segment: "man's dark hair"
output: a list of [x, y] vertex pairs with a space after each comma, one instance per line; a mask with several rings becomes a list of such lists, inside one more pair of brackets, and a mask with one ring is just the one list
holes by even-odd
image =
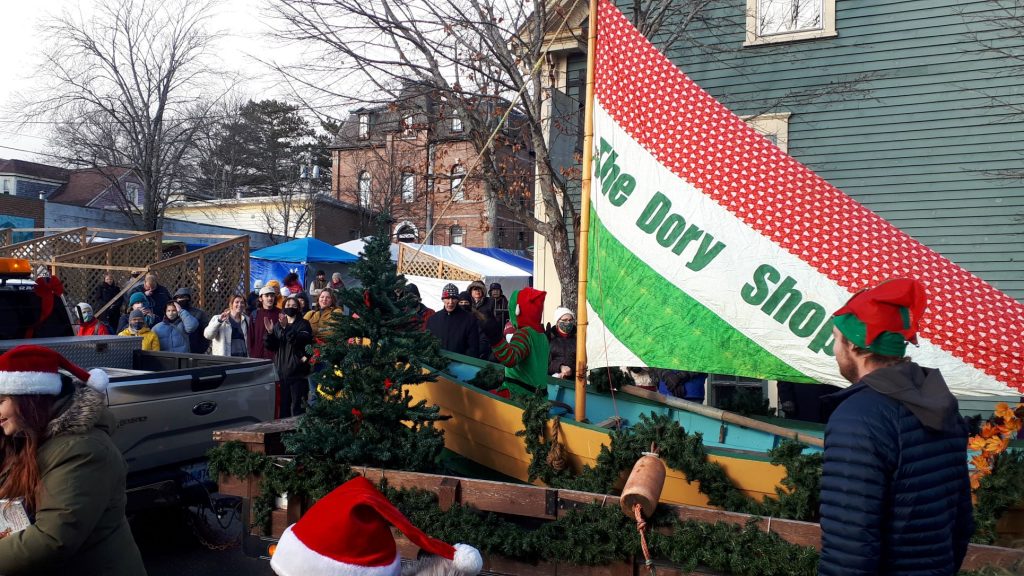
[[[907, 362], [911, 360], [909, 356], [893, 356], [880, 354], [865, 348], [860, 347], [853, 343], [853, 352], [859, 356], [866, 356], [869, 364], [880, 367], [888, 367]], [[849, 342], [845, 335], [839, 332], [839, 336], [844, 342]]]

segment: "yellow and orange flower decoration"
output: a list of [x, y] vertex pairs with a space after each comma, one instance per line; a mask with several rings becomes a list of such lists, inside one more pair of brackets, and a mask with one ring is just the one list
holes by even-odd
[[992, 467], [996, 456], [1006, 450], [1010, 442], [1021, 429], [1024, 422], [1024, 403], [1019, 404], [1013, 409], [1006, 403], [998, 403], [992, 417], [983, 424], [979, 434], [970, 438], [968, 444], [968, 450], [980, 452], [970, 459], [974, 469], [970, 476], [972, 490], [977, 490], [982, 478], [992, 473]]

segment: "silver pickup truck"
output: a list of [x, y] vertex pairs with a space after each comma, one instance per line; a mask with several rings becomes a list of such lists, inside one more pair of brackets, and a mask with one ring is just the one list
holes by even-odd
[[103, 368], [111, 377], [106, 393], [109, 407], [117, 420], [117, 429], [112, 438], [123, 454], [128, 465], [129, 508], [147, 507], [156, 504], [173, 504], [187, 499], [187, 490], [194, 487], [210, 489], [209, 480], [205, 472], [204, 454], [213, 446], [212, 431], [274, 419], [276, 374], [272, 362], [267, 360], [178, 353], [142, 351], [140, 337], [90, 336], [0, 341], [0, 353], [17, 345], [29, 343], [52, 348], [80, 366], [87, 368]]
[[64, 297], [54, 296], [51, 314], [39, 323], [41, 299], [32, 291], [36, 284], [23, 273], [11, 274], [0, 270], [0, 353], [20, 344], [33, 344], [52, 348], [83, 368], [104, 368], [111, 377], [106, 393], [109, 407], [117, 421], [117, 429], [112, 438], [121, 450], [128, 464], [128, 506], [131, 511], [161, 505], [213, 506], [209, 494], [217, 489], [206, 473], [205, 452], [213, 447], [212, 432], [217, 430], [270, 420], [274, 417], [276, 372], [270, 360], [178, 353], [142, 351], [140, 337], [104, 336], [72, 336], [75, 327]]

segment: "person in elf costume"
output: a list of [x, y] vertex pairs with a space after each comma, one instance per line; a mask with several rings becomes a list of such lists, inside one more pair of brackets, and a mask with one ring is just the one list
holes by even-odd
[[512, 293], [509, 302], [510, 325], [504, 331], [505, 338], [492, 339], [490, 343], [496, 360], [505, 366], [505, 377], [503, 385], [494, 393], [507, 398], [514, 396], [532, 396], [546, 391], [549, 345], [541, 320], [546, 292], [527, 287]]
[[893, 576], [952, 576], [960, 570], [974, 526], [966, 450], [968, 434], [955, 399], [939, 370], [920, 366], [905, 356], [908, 342], [915, 343], [927, 302], [925, 287], [915, 279], [894, 279], [857, 293], [833, 315], [834, 355], [841, 375], [853, 386], [821, 399], [828, 408], [834, 408], [826, 424], [820, 494], [820, 521], [822, 545], [818, 568], [818, 576], [888, 575]]
[[[271, 557], [270, 566], [278, 576], [474, 576], [482, 570], [482, 559], [476, 548], [463, 544], [450, 545], [427, 535], [415, 526], [364, 477], [358, 476], [339, 487], [320, 500], [295, 523], [284, 531]], [[420, 548], [420, 558], [403, 567], [390, 526], [398, 528], [411, 542]]]

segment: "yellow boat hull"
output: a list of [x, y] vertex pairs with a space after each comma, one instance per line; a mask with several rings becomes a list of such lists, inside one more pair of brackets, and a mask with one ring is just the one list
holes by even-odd
[[[528, 468], [532, 458], [526, 450], [525, 439], [515, 434], [523, 428], [522, 418], [523, 410], [511, 402], [441, 375], [438, 380], [406, 388], [412, 397], [440, 407], [442, 413], [452, 417], [438, 424], [445, 432], [445, 444], [448, 449], [468, 459], [513, 478], [528, 482]], [[784, 467], [772, 465], [767, 459], [745, 454], [728, 455], [709, 454], [710, 459], [720, 464], [739, 489], [758, 500], [767, 495], [773, 495], [786, 473]], [[610, 446], [611, 440], [608, 430], [563, 419], [559, 438], [565, 446], [567, 458], [576, 471], [584, 465], [594, 466], [602, 446]], [[661, 502], [709, 507], [707, 498], [699, 492], [697, 484], [689, 484], [681, 472], [669, 468], [661, 498]]]

